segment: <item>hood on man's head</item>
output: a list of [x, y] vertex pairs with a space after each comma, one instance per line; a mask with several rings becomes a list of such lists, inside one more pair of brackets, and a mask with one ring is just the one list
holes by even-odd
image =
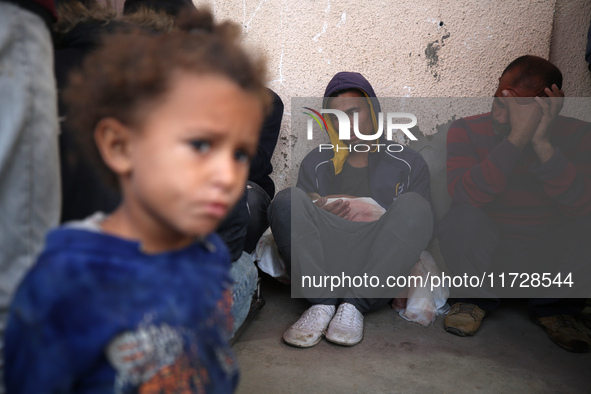
[[[379, 102], [371, 85], [364, 76], [359, 73], [353, 72], [339, 72], [331, 79], [325, 91], [322, 107], [326, 109], [330, 97], [341, 91], [354, 89], [362, 92], [367, 98], [370, 108], [374, 130], [378, 130], [378, 118], [377, 114], [382, 111]], [[327, 131], [333, 148], [334, 155], [332, 160], [335, 170], [335, 174], [339, 174], [342, 170], [344, 164], [348, 156], [349, 152], [345, 143], [339, 139], [338, 134], [330, 118], [327, 116], [326, 121], [328, 129]]]
[[328, 84], [324, 93], [323, 108], [325, 108], [329, 97], [340, 91], [352, 89], [360, 90], [368, 97], [375, 98], [371, 100], [373, 110], [377, 113], [381, 111], [380, 105], [372, 86], [366, 78], [362, 74], [355, 72], [338, 72], [331, 80]]

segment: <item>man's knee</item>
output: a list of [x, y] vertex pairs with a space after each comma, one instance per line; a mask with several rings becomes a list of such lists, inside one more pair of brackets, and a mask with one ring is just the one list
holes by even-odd
[[268, 212], [269, 222], [271, 223], [279, 217], [290, 216], [292, 211], [293, 210], [297, 211], [310, 205], [311, 201], [304, 191], [295, 187], [290, 187], [278, 192], [268, 208]]
[[415, 216], [432, 216], [432, 212], [431, 207], [428, 201], [422, 196], [418, 193], [414, 192], [408, 192], [402, 194], [398, 197], [393, 205], [396, 209], [408, 211]]
[[255, 210], [257, 211], [262, 210], [266, 210], [270, 204], [271, 200], [267, 193], [258, 185], [254, 182], [248, 181], [247, 184], [247, 197], [248, 205], [251, 211]]
[[433, 214], [431, 206], [427, 200], [419, 194], [415, 192], [408, 192], [399, 196], [393, 204], [389, 208], [387, 212], [387, 216], [392, 216], [396, 226], [403, 226], [408, 229], [424, 229], [430, 233], [431, 235], [433, 226]]
[[277, 193], [268, 208], [267, 214], [268, 214], [269, 223], [273, 226], [273, 223], [278, 220], [278, 219], [285, 210], [289, 210], [291, 205], [291, 196], [289, 188], [281, 191]]
[[[393, 236], [399, 239], [416, 254], [426, 248], [432, 236], [433, 226], [433, 217], [431, 207], [428, 201], [417, 193], [411, 192], [400, 195], [379, 220], [376, 225], [380, 233], [389, 234], [388, 237]], [[411, 259], [418, 258], [418, 254]], [[390, 238], [388, 238], [386, 242], [390, 242]]]
[[250, 217], [249, 226], [249, 230], [262, 227], [262, 232], [269, 226], [267, 214], [271, 201], [271, 200], [267, 193], [258, 185], [249, 181], [247, 185], [247, 193], [246, 191], [248, 211]]

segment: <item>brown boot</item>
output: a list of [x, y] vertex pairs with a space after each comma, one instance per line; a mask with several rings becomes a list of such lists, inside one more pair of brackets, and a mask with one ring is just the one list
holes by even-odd
[[482, 320], [486, 316], [486, 311], [473, 304], [457, 302], [452, 307], [445, 318], [444, 325], [446, 331], [459, 336], [471, 336], [477, 331], [481, 324]]
[[588, 336], [580, 328], [573, 317], [569, 315], [555, 315], [547, 317], [539, 317], [535, 319], [536, 323], [543, 327], [551, 340], [561, 347], [568, 351], [579, 353], [589, 352], [591, 348], [591, 342]]

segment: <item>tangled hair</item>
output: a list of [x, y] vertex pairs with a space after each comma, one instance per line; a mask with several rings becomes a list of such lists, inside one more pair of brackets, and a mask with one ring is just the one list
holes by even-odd
[[70, 0], [66, 1], [60, 1], [57, 5], [56, 11], [58, 16], [57, 22], [53, 25], [53, 29], [58, 37], [70, 31], [77, 25], [92, 22], [106, 24], [116, 19], [117, 15], [116, 11], [112, 8], [103, 6], [95, 1], [87, 1]]
[[175, 29], [175, 17], [163, 10], [152, 9], [145, 6], [135, 8], [133, 13], [125, 14], [117, 19], [119, 21], [129, 25], [139, 26], [153, 32], [163, 33], [171, 31]]
[[555, 83], [560, 90], [562, 88], [563, 76], [560, 70], [554, 64], [543, 58], [531, 55], [526, 55], [518, 58], [511, 62], [505, 69], [502, 74], [503, 75], [511, 70], [518, 69], [519, 71], [512, 83], [513, 87], [521, 85], [527, 88], [537, 90], [543, 87], [550, 87]]
[[62, 94], [68, 110], [66, 118], [69, 126], [76, 134], [84, 154], [99, 167], [105, 179], [111, 186], [118, 188], [117, 176], [104, 164], [94, 141], [94, 130], [101, 119], [113, 117], [126, 126], [134, 128], [141, 127], [143, 108], [157, 102], [169, 91], [173, 76], [181, 72], [203, 75], [217, 75], [225, 77], [234, 82], [245, 91], [253, 94], [267, 109], [270, 99], [265, 84], [265, 61], [261, 58], [251, 58], [239, 43], [240, 33], [239, 27], [232, 22], [215, 23], [210, 10], [187, 9], [178, 20], [176, 29], [160, 34], [152, 34], [138, 28], [107, 35], [99, 49], [86, 57], [81, 69], [71, 74], [68, 86]]

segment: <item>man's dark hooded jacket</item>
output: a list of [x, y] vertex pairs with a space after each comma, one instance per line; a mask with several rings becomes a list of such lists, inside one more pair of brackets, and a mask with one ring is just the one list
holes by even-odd
[[[402, 193], [411, 191], [419, 194], [432, 204], [430, 194], [430, 179], [428, 166], [420, 154], [406, 147], [402, 147], [381, 137], [379, 143], [386, 144], [377, 151], [369, 153], [368, 164], [369, 185], [372, 198], [383, 207], [387, 209], [392, 202]], [[313, 192], [323, 196], [335, 194], [341, 194], [342, 176], [336, 156], [342, 153], [342, 149], [337, 155], [334, 151], [321, 150], [316, 148], [305, 157], [300, 166], [297, 187], [307, 192]], [[340, 72], [334, 76], [326, 88], [323, 105], [326, 109], [327, 98], [337, 92], [350, 89], [355, 89], [363, 92], [370, 102], [374, 118], [381, 109], [373, 89], [369, 82], [360, 73]], [[328, 133], [335, 132], [329, 125]], [[385, 147], [390, 145], [395, 145], [389, 150]]]

